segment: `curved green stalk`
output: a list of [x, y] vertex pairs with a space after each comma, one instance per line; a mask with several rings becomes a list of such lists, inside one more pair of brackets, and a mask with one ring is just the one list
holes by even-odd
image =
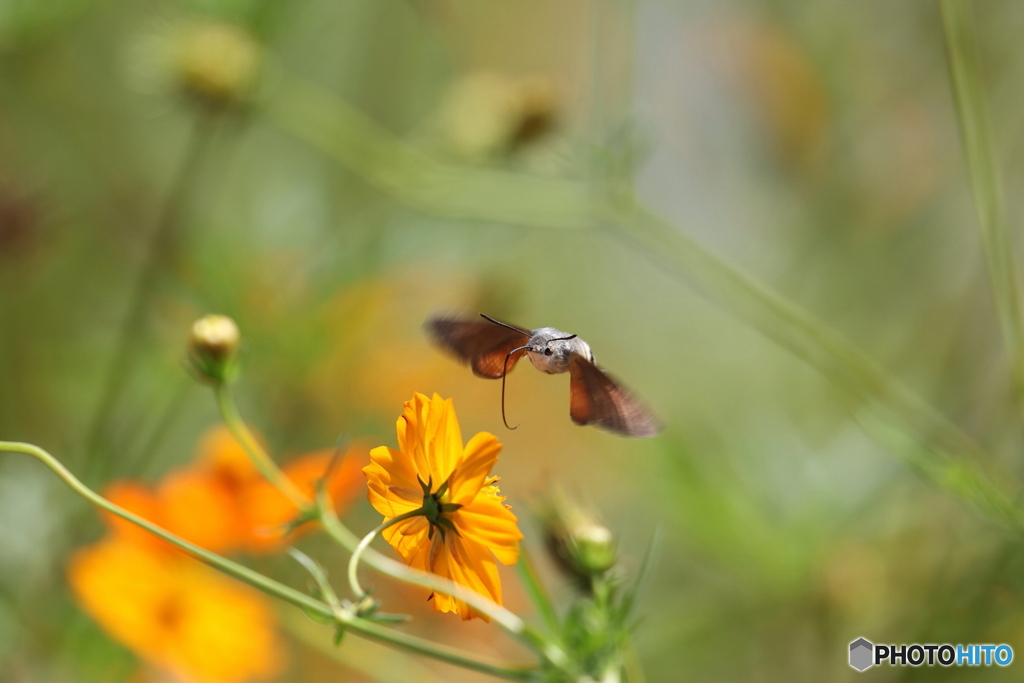
[[229, 388], [226, 382], [219, 382], [214, 388], [216, 399], [223, 421], [264, 477], [275, 486], [301, 511], [310, 510], [312, 502], [277, 465], [264, 450], [241, 417]]
[[86, 486], [49, 453], [33, 444], [0, 441], [0, 451], [21, 453], [33, 456], [45, 465], [76, 493], [97, 506], [141, 527], [221, 571], [265, 593], [277, 597], [306, 611], [328, 619], [365, 637], [458, 666], [509, 680], [530, 681], [539, 679], [537, 670], [499, 665], [482, 661], [469, 653], [386, 628], [367, 620], [360, 618], [345, 610], [335, 609], [323, 602], [263, 575], [238, 563], [206, 550], [173, 534], [104, 498]]
[[1024, 409], [1024, 316], [1021, 309], [1022, 299], [1012, 243], [1007, 225], [1002, 183], [995, 154], [990, 121], [979, 65], [979, 50], [969, 9], [963, 0], [942, 0], [940, 4], [949, 61], [949, 75], [980, 228], [991, 285], [1011, 362], [1014, 385], [1020, 406]]
[[423, 515], [423, 510], [420, 508], [415, 510], [402, 514], [387, 520], [367, 534], [359, 543], [351, 555], [348, 567], [348, 579], [352, 590], [357, 599], [363, 597], [366, 593], [358, 582], [357, 570], [360, 559], [366, 549], [375, 537], [389, 527], [414, 517]]

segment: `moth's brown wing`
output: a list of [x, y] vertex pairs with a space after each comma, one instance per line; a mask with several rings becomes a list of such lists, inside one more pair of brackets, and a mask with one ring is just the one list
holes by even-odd
[[[530, 331], [519, 328], [509, 329], [484, 320], [478, 321], [436, 317], [427, 321], [426, 328], [433, 339], [441, 346], [455, 356], [472, 367], [474, 374], [485, 378], [496, 379], [503, 377], [506, 358], [510, 351], [526, 344], [531, 335]], [[510, 371], [521, 357], [526, 354], [526, 350], [518, 350], [508, 360], [506, 368]]]
[[661, 431], [661, 427], [650, 411], [595, 365], [581, 356], [574, 354], [570, 363], [570, 414], [575, 423], [581, 425], [591, 424], [620, 435], [638, 438], [653, 437]]

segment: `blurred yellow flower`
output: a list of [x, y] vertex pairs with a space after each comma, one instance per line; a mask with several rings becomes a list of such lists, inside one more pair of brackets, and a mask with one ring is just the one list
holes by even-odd
[[[488, 476], [502, 449], [495, 436], [484, 432], [478, 433], [464, 446], [452, 402], [434, 394], [431, 399], [417, 392], [406, 405], [396, 425], [399, 450], [381, 446], [370, 451], [370, 464], [363, 470], [368, 478], [370, 503], [387, 519], [422, 508], [424, 513], [384, 530], [383, 536], [410, 566], [448, 578], [488, 597], [498, 604], [502, 604], [501, 587], [494, 558], [508, 566], [518, 561], [521, 534], [514, 517], [495, 484], [499, 478]], [[487, 617], [473, 610], [464, 602], [443, 594], [432, 594], [435, 610], [458, 613], [464, 620]]]
[[112, 638], [122, 643], [143, 660], [196, 683], [227, 683], [271, 677], [280, 671], [284, 659], [276, 633], [274, 612], [261, 595], [182, 554], [113, 536], [80, 550], [73, 556], [68, 569], [69, 581], [80, 605]]

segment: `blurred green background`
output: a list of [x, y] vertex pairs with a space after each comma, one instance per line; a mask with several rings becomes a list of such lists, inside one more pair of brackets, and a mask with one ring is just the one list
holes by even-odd
[[[188, 374], [183, 353], [189, 324], [209, 311], [233, 316], [243, 331], [245, 364], [237, 389], [243, 412], [281, 456], [332, 446], [341, 435], [394, 446], [394, 421], [413, 391], [453, 396], [465, 436], [491, 430], [506, 446], [497, 470], [547, 582], [564, 601], [572, 590], [544, 554], [528, 501], [555, 484], [596, 509], [620, 540], [624, 571], [634, 571], [656, 526], [666, 535], [634, 643], [649, 681], [842, 681], [860, 676], [846, 665], [847, 643], [860, 636], [887, 643], [1008, 643], [1024, 654], [1024, 549], [1016, 536], [929, 481], [865, 432], [865, 398], [761, 334], [782, 325], [743, 312], [744, 304], [633, 234], [579, 208], [629, 187], [670, 225], [810, 312], [923, 397], [989, 453], [986, 466], [1014, 497], [1024, 435], [984, 260], [950, 86], [941, 15], [934, 2], [747, 0], [706, 2], [384, 0], [0, 1], [0, 437], [46, 447], [93, 487], [123, 476], [150, 481], [191, 458], [200, 434], [218, 420], [213, 398]], [[77, 609], [65, 584], [66, 558], [102, 532], [97, 516], [38, 463], [9, 453], [0, 457], [0, 681], [157, 681]], [[477, 379], [429, 346], [419, 326], [431, 312], [478, 310], [526, 327], [554, 326], [587, 339], [601, 363], [652, 404], [668, 426], [660, 438], [635, 442], [576, 427], [567, 418], [567, 378], [543, 376], [523, 364], [508, 383], [509, 432], [500, 424], [499, 384]], [[1011, 234], [1019, 233], [1020, 184], [1024, 179], [1023, 5], [1002, 0], [973, 7]], [[184, 27], [221, 21], [247, 30], [262, 55], [262, 79], [244, 104], [221, 111], [183, 95], [170, 54]], [[418, 662], [351, 637], [332, 656], [293, 609], [281, 608], [291, 652], [283, 681], [485, 679], [441, 664]], [[422, 612], [410, 629], [496, 655], [524, 656], [487, 626]], [[1011, 680], [1010, 669], [874, 669], [878, 680]], [[301, 544], [340, 577], [345, 555], [313, 537]], [[304, 579], [287, 557], [253, 562], [296, 586]], [[379, 520], [362, 499], [348, 520], [363, 533]], [[529, 613], [512, 571], [505, 574], [508, 606]]]

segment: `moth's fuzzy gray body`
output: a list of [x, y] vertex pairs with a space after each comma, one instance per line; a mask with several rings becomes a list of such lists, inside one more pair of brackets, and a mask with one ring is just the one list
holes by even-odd
[[527, 345], [527, 352], [533, 366], [546, 374], [559, 374], [569, 371], [572, 354], [577, 354], [594, 363], [594, 357], [588, 344], [578, 337], [567, 339], [571, 335], [551, 327], [544, 327], [532, 331], [530, 339]]

